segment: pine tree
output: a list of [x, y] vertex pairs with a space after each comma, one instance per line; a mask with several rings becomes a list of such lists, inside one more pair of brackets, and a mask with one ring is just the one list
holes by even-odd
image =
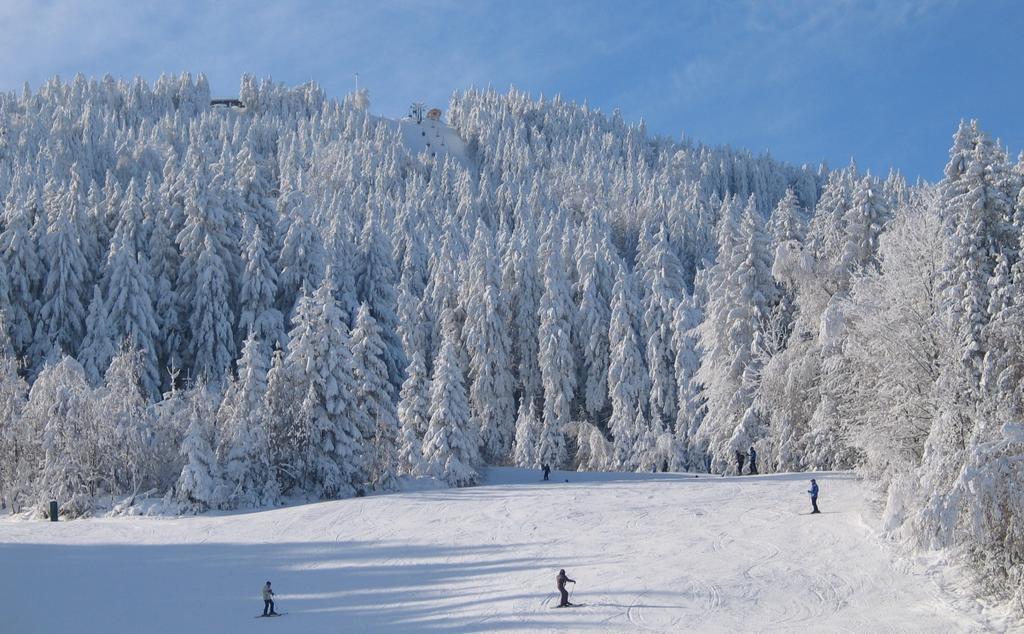
[[35, 329], [32, 358], [37, 368], [44, 359], [59, 357], [61, 352], [75, 354], [83, 334], [86, 311], [83, 301], [82, 292], [87, 275], [87, 261], [79, 239], [81, 227], [81, 208], [82, 204], [77, 181], [73, 181], [67, 192], [57, 192], [53, 183], [49, 183], [50, 195], [45, 207], [48, 219], [46, 235], [42, 242], [44, 259], [47, 269], [42, 288], [42, 296], [47, 299], [41, 303]]
[[[14, 190], [8, 195], [4, 218], [4, 227], [0, 235], [0, 256], [3, 260], [9, 280], [9, 313], [5, 317], [13, 348], [18, 356], [26, 355], [33, 340], [34, 321], [38, 306], [37, 288], [42, 278], [43, 262], [30, 233], [32, 221], [30, 203], [17, 198]], [[34, 195], [27, 196], [29, 200], [34, 199]]]
[[641, 339], [646, 349], [645, 357], [650, 378], [650, 394], [649, 398], [650, 424], [659, 431], [672, 424], [676, 410], [676, 388], [674, 370], [675, 353], [672, 348], [672, 317], [682, 293], [681, 267], [668, 241], [667, 229], [663, 224], [654, 242], [641, 263], [640, 271], [644, 288], [644, 309]]
[[92, 299], [89, 305], [89, 312], [86, 319], [86, 333], [81, 345], [78, 358], [86, 374], [87, 379], [91, 385], [98, 385], [115, 352], [114, 336], [110, 329], [110, 325], [99, 285], [94, 285]]
[[604, 412], [608, 403], [608, 387], [607, 380], [610, 352], [609, 340], [611, 291], [613, 274], [608, 254], [614, 251], [605, 233], [601, 238], [586, 246], [577, 267], [580, 271], [580, 297], [575, 329], [583, 355], [580, 382], [583, 386], [584, 396], [584, 408], [592, 420]]
[[153, 309], [152, 295], [153, 281], [144, 254], [136, 250], [142, 242], [140, 235], [141, 214], [136, 205], [131, 205], [128, 215], [123, 216], [113, 237], [104, 277], [105, 295], [105, 317], [114, 341], [128, 340], [144, 354], [143, 375], [143, 385], [150, 398], [155, 400], [160, 394], [160, 378], [157, 362], [157, 343], [159, 332]]
[[252, 332], [268, 346], [284, 345], [285, 337], [282, 313], [274, 306], [277, 292], [277, 273], [270, 261], [267, 244], [259, 225], [247, 217], [243, 221], [243, 271], [239, 291], [239, 311], [238, 330], [239, 334]]
[[[159, 331], [157, 340], [158, 350], [158, 365], [161, 370], [161, 385], [164, 390], [170, 387], [170, 373], [183, 368], [182, 352], [184, 335], [179, 311], [181, 304], [177, 282], [180, 257], [174, 239], [175, 233], [170, 225], [171, 221], [167, 213], [155, 213], [150, 220], [151, 230], [148, 250], [151, 273], [153, 278], [153, 288], [154, 312]], [[158, 200], [161, 205], [166, 202], [161, 194]]]
[[511, 449], [514, 431], [514, 381], [511, 369], [511, 342], [507, 329], [507, 313], [500, 294], [500, 278], [495, 257], [495, 249], [490, 234], [479, 222], [469, 261], [469, 273], [463, 285], [466, 319], [463, 330], [466, 346], [470, 356], [469, 364], [471, 381], [469, 393], [473, 426], [480, 430], [482, 452], [485, 458], [494, 461], [502, 461], [508, 457]]
[[707, 445], [713, 457], [715, 470], [725, 470], [733, 462], [729, 441], [743, 414], [752, 402], [756, 385], [751, 383], [751, 377], [756, 377], [759, 369], [754, 353], [771, 305], [777, 294], [771, 275], [767, 249], [768, 239], [760, 216], [751, 200], [744, 210], [738, 231], [734, 234], [729, 225], [730, 219], [724, 215], [719, 228], [719, 260], [712, 269], [706, 318], [699, 330], [699, 345], [704, 355], [696, 377], [703, 386], [708, 412], [698, 433], [698, 441]]
[[302, 378], [295, 369], [285, 364], [285, 353], [279, 348], [273, 352], [267, 376], [267, 387], [262, 399], [261, 406], [265, 414], [263, 420], [267, 429], [267, 438], [271, 464], [281, 492], [285, 493], [303, 485], [306, 439], [298, 437], [307, 429], [300, 418], [297, 405], [304, 396]]
[[4, 316], [0, 314], [0, 500], [13, 512], [18, 512], [30, 485], [30, 479], [37, 467], [34, 453], [29, 448], [33, 445], [29, 428], [22, 420], [22, 414], [27, 401], [28, 385], [19, 374], [18, 362], [14, 354], [14, 346], [8, 337]]
[[633, 314], [638, 311], [630, 274], [620, 268], [614, 285], [609, 337], [612, 346], [608, 377], [608, 389], [612, 410], [608, 425], [612, 437], [615, 466], [619, 468], [632, 469], [638, 467], [634, 450], [640, 430], [634, 427], [637, 417], [642, 415], [643, 408], [642, 399], [647, 392], [647, 380]]
[[427, 467], [423, 455], [423, 441], [428, 428], [431, 391], [431, 382], [424, 363], [422, 353], [415, 349], [410, 355], [411, 360], [406, 372], [406, 379], [402, 386], [397, 413], [401, 427], [398, 451], [401, 472], [416, 477], [427, 475]]
[[696, 441], [695, 437], [702, 421], [703, 409], [697, 377], [700, 361], [697, 346], [697, 328], [702, 317], [693, 296], [686, 296], [677, 304], [673, 324], [673, 347], [676, 352], [674, 367], [677, 390], [678, 409], [676, 414], [674, 426], [675, 445], [679, 452], [670, 461], [670, 469], [675, 470], [692, 470], [703, 466], [701, 458], [703, 452]]
[[357, 382], [357, 406], [371, 422], [372, 434], [366, 441], [374, 447], [375, 452], [370, 468], [370, 484], [379, 490], [395, 490], [397, 486], [399, 425], [395, 407], [393, 389], [389, 381], [385, 360], [385, 345], [381, 337], [380, 329], [370, 312], [369, 306], [364, 301], [357, 314], [355, 327], [352, 332], [352, 353], [355, 378]]
[[506, 257], [506, 265], [503, 275], [503, 290], [512, 300], [511, 318], [512, 348], [517, 370], [517, 385], [519, 400], [537, 401], [541, 396], [541, 375], [538, 364], [538, 311], [543, 287], [538, 278], [536, 243], [528, 219], [521, 224], [522, 229]]
[[313, 296], [301, 298], [296, 308], [286, 364], [296, 380], [304, 398], [299, 411], [300, 430], [293, 450], [303, 457], [304, 467], [303, 483], [306, 491], [315, 492], [324, 497], [344, 497], [352, 495], [365, 480], [367, 463], [365, 438], [370, 437], [372, 432], [365, 414], [358, 409], [356, 401], [358, 387], [355, 379], [350, 336], [342, 313], [333, 294], [333, 281], [326, 275]]
[[230, 383], [218, 414], [222, 430], [219, 453], [222, 457], [223, 475], [227, 490], [226, 500], [230, 506], [257, 506], [275, 502], [279, 495], [279, 486], [272, 461], [269, 423], [263, 399], [268, 385], [269, 356], [264, 343], [254, 332], [250, 332], [243, 347], [242, 356], [238, 361], [238, 378]]
[[278, 309], [289, 320], [300, 293], [306, 288], [313, 289], [319, 285], [324, 273], [325, 266], [322, 242], [311, 219], [311, 210], [303, 192], [293, 191], [282, 196], [281, 203], [283, 208], [277, 230], [282, 240], [277, 266], [279, 272], [277, 289], [278, 293]]
[[407, 364], [398, 332], [398, 321], [396, 313], [397, 301], [397, 293], [395, 287], [399, 279], [391, 255], [391, 247], [386, 237], [378, 231], [372, 222], [368, 222], [362, 234], [360, 244], [360, 266], [356, 274], [356, 286], [360, 301], [367, 304], [371, 314], [380, 328], [380, 335], [384, 344], [383, 359], [387, 368], [389, 380], [395, 391], [399, 389], [404, 379], [403, 372]]
[[852, 272], [877, 263], [878, 240], [889, 213], [882, 198], [879, 184], [868, 176], [857, 183], [853, 191], [852, 204], [845, 216], [846, 247], [842, 259], [844, 268]]
[[212, 425], [215, 414], [215, 407], [213, 395], [204, 383], [200, 383], [192, 388], [186, 412], [187, 430], [181, 444], [181, 454], [186, 459], [175, 488], [176, 498], [183, 505], [195, 511], [201, 511], [217, 507], [221, 481], [221, 473], [214, 453], [215, 439], [215, 431]]
[[538, 362], [540, 367], [544, 398], [543, 421], [538, 447], [538, 459], [556, 468], [566, 463], [568, 457], [565, 442], [565, 430], [571, 420], [575, 386], [575, 364], [571, 344], [571, 326], [573, 311], [570, 290], [561, 259], [557, 251], [552, 250], [548, 255], [544, 270], [544, 293], [541, 298], [538, 313], [540, 324], [538, 331]]
[[513, 450], [513, 458], [516, 465], [522, 467], [535, 469], [541, 466], [537, 451], [538, 447], [538, 441], [541, 431], [541, 424], [537, 417], [532, 400], [525, 399], [520, 402], [516, 423], [516, 431]]
[[786, 189], [786, 195], [779, 201], [771, 215], [766, 227], [771, 239], [772, 249], [789, 242], [794, 241], [798, 243], [802, 242], [806, 233], [806, 228], [804, 220], [804, 212], [794, 190], [792, 187]]
[[113, 357], [103, 379], [104, 388], [99, 399], [100, 410], [110, 426], [110, 432], [107, 436], [106, 461], [112, 475], [111, 492], [127, 492], [133, 497], [139, 494], [145, 482], [152, 481], [153, 465], [153, 430], [151, 426], [149, 405], [151, 396], [146, 385], [146, 353], [126, 339]]
[[206, 204], [205, 193], [193, 184], [188, 191], [185, 210], [186, 222], [177, 239], [182, 258], [178, 279], [182, 300], [188, 311], [188, 329], [186, 346], [186, 362], [199, 375], [214, 380], [222, 376], [234, 359], [235, 342], [233, 325], [235, 321], [231, 310], [232, 282], [229, 276], [228, 258], [221, 240], [226, 225], [220, 207]]
[[478, 432], [471, 425], [468, 397], [461, 368], [458, 363], [454, 340], [453, 320], [449, 317], [445, 322], [450, 325], [443, 330], [441, 348], [435, 364], [432, 381], [429, 424], [423, 442], [423, 456], [430, 474], [452, 486], [469, 486], [475, 484], [479, 478], [476, 468], [478, 457]]
[[95, 496], [109, 491], [109, 482], [100, 459], [105, 428], [101, 424], [90, 389], [81, 366], [72, 357], [64, 356], [58, 362], [45, 366], [33, 384], [22, 417], [22, 424], [28, 428], [29, 442], [23, 448], [34, 454], [38, 461], [33, 467], [31, 494], [40, 507], [49, 499], [61, 500], [62, 512], [73, 517], [89, 513]]

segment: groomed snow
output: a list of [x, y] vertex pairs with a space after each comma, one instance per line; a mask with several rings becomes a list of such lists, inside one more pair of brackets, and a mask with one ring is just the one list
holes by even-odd
[[[883, 632], [894, 631], [983, 631], [1003, 628], [962, 609], [936, 584], [940, 576], [900, 572], [870, 527], [860, 483], [849, 474], [819, 474], [821, 516], [808, 515], [807, 474], [733, 478], [701, 478], [672, 474], [585, 474], [557, 472], [544, 484], [535, 471], [492, 469], [486, 486], [351, 499], [249, 513], [173, 518], [142, 517], [95, 519], [55, 523], [7, 519], [0, 521], [0, 631], [23, 634], [69, 632], [278, 632], [702, 631]], [[577, 582], [572, 600], [587, 606], [556, 611], [555, 574], [563, 566]], [[271, 579], [283, 618], [253, 620], [262, 610], [260, 586]]]
[[448, 155], [464, 166], [469, 166], [467, 151], [464, 143], [455, 130], [444, 123], [425, 118], [419, 123], [409, 118], [404, 118], [393, 123], [399, 127], [404, 145], [408, 148], [411, 153], [417, 155], [424, 153], [438, 158], [439, 161]]

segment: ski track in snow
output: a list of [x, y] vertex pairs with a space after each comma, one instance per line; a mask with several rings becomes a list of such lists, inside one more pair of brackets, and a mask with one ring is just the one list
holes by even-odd
[[[734, 478], [699, 478], [670, 474], [583, 474], [555, 472], [553, 482], [536, 482], [536, 471], [491, 469], [488, 486], [358, 498], [262, 511], [175, 518], [106, 518], [56, 523], [0, 519], [0, 632], [27, 634], [74, 631], [119, 632], [276, 632], [510, 632], [521, 631], [624, 632], [808, 632], [998, 632], [998, 626], [943, 592], [941, 583], [922, 572], [900, 572], [873, 533], [859, 483], [850, 474], [819, 474], [823, 515], [806, 516], [806, 473]], [[251, 616], [262, 608], [257, 589], [271, 578], [287, 619], [253, 623]], [[551, 610], [558, 600], [554, 577], [560, 567], [577, 581], [571, 600], [587, 605], [569, 610]], [[39, 597], [47, 597], [48, 608], [39, 610]]]

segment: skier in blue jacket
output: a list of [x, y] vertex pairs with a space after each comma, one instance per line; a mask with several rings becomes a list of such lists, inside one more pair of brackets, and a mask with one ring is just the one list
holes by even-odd
[[807, 492], [811, 495], [812, 509], [813, 507], [812, 514], [816, 514], [820, 512], [817, 506], [817, 500], [819, 488], [815, 480], [811, 478], [811, 489]]

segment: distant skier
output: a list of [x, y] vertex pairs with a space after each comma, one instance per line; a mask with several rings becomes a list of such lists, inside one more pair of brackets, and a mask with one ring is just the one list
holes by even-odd
[[753, 446], [751, 446], [749, 452], [749, 472], [752, 476], [758, 474], [758, 472], [756, 464], [757, 454]]
[[739, 450], [735, 450], [735, 454], [738, 467], [738, 475], [743, 475], [743, 468], [746, 457], [744, 453]]
[[549, 475], [551, 470], [549, 466], [550, 465], [544, 464], [542, 466], [543, 475], [543, 479], [544, 481], [548, 481], [549, 479]]
[[668, 464], [667, 459], [664, 459], [662, 465], [661, 471], [663, 472], [667, 472], [668, 470]]
[[706, 473], [711, 474], [712, 459], [710, 454], [705, 454], [704, 459], [705, 469]]
[[567, 607], [572, 606], [568, 599], [568, 593], [565, 588], [566, 582], [577, 583], [572, 579], [567, 577], [565, 570], [561, 569], [557, 577], [557, 588], [561, 596], [561, 600], [558, 607]]
[[807, 492], [811, 495], [812, 509], [812, 514], [816, 514], [820, 512], [817, 506], [817, 500], [818, 496], [819, 488], [815, 480], [811, 478], [811, 489]]
[[262, 595], [264, 602], [263, 616], [276, 616], [277, 614], [274, 609], [274, 603], [273, 599], [274, 593], [271, 587], [271, 582], [268, 580], [262, 589]]

